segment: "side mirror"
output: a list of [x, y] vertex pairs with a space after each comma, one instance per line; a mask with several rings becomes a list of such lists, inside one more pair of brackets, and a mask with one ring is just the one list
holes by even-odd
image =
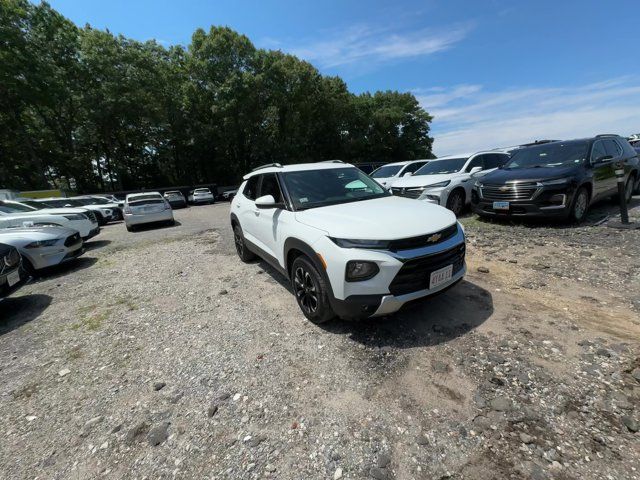
[[477, 173], [482, 171], [484, 169], [480, 166], [475, 166], [470, 170], [470, 174], [473, 175]]
[[255, 202], [256, 207], [260, 209], [274, 209], [278, 208], [281, 209], [285, 206], [281, 203], [277, 203], [272, 195], [265, 195], [256, 199]]
[[413, 175], [413, 173], [411, 172], [407, 172], [403, 174], [403, 177], [408, 177]]

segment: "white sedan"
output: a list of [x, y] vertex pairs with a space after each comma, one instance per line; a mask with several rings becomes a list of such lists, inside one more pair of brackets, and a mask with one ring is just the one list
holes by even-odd
[[196, 188], [193, 192], [189, 194], [188, 198], [189, 202], [194, 204], [209, 203], [209, 204], [214, 203], [214, 197], [212, 193], [209, 188]]
[[84, 253], [83, 242], [79, 232], [71, 229], [60, 227], [31, 227], [27, 228], [6, 228], [0, 229], [0, 242], [17, 248], [22, 256], [24, 269], [33, 274], [42, 269], [70, 261], [78, 257]]
[[15, 227], [48, 226], [59, 226], [73, 229], [79, 231], [82, 238], [86, 240], [95, 236], [100, 232], [100, 228], [97, 222], [86, 214], [83, 210], [74, 208], [43, 208], [39, 210], [21, 202], [5, 201], [0, 201], [0, 228]]
[[410, 176], [426, 164], [430, 160], [415, 160], [411, 161], [404, 161], [387, 164], [380, 167], [373, 171], [370, 175], [374, 179], [385, 188], [389, 189], [395, 181], [401, 178]]
[[162, 223], [172, 225], [174, 224], [174, 218], [172, 208], [165, 198], [158, 192], [150, 192], [146, 193], [128, 194], [124, 204], [124, 219], [127, 230], [132, 232], [138, 225], [157, 223]]

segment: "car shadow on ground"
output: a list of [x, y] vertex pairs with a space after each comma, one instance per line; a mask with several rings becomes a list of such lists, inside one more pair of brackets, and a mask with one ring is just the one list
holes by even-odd
[[135, 229], [129, 233], [140, 233], [149, 231], [154, 230], [159, 230], [172, 228], [181, 226], [182, 224], [177, 220], [172, 224], [156, 223], [142, 224], [135, 226]]
[[36, 294], [7, 298], [0, 302], [0, 335], [3, 335], [26, 324], [39, 317], [42, 312], [50, 305], [52, 298], [48, 295]]
[[[581, 223], [572, 222], [566, 219], [540, 218], [506, 217], [485, 217], [475, 216], [479, 221], [486, 224], [493, 224], [516, 225], [527, 227], [537, 228], [567, 229], [602, 225], [608, 220], [613, 219], [620, 216], [620, 208], [618, 200], [604, 199], [598, 201], [591, 206], [584, 219]], [[628, 210], [636, 209], [640, 208], [640, 196], [634, 196], [627, 206]], [[466, 214], [463, 218], [467, 218]]]
[[87, 251], [107, 246], [113, 242], [110, 240], [93, 240], [84, 243], [84, 247], [85, 247]]
[[389, 347], [403, 349], [439, 345], [466, 334], [483, 323], [492, 315], [494, 310], [492, 295], [486, 290], [464, 279], [458, 285], [439, 295], [407, 304], [402, 310], [386, 317], [368, 319], [357, 321], [334, 320], [318, 326], [327, 332], [342, 335], [348, 335], [351, 340], [373, 348]]
[[64, 276], [92, 266], [99, 260], [97, 258], [89, 257], [79, 257], [77, 259], [57, 265], [38, 270], [34, 276], [32, 281], [48, 280]]

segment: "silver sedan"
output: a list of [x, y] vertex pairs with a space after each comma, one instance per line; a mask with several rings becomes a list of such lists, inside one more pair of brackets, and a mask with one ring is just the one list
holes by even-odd
[[0, 229], [0, 242], [17, 248], [22, 256], [24, 268], [31, 273], [47, 267], [58, 265], [76, 258], [84, 253], [83, 242], [78, 231], [62, 227], [29, 227], [27, 228], [8, 228]]

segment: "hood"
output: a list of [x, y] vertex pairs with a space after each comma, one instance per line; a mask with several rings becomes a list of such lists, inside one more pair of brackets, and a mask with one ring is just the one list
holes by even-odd
[[19, 240], [25, 240], [29, 242], [33, 241], [54, 239], [59, 238], [65, 238], [77, 232], [74, 230], [62, 227], [55, 227], [51, 227], [5, 228], [0, 228], [0, 242], [9, 243], [12, 239]]
[[565, 167], [547, 167], [527, 168], [515, 169], [511, 170], [507, 169], [497, 169], [481, 177], [482, 183], [497, 184], [503, 184], [512, 181], [532, 181], [547, 180], [574, 175], [579, 167], [573, 166]]
[[33, 212], [31, 213], [51, 214], [56, 215], [63, 214], [61, 215], [68, 214], [85, 214], [87, 209], [81, 208], [46, 208], [42, 209]]
[[381, 198], [323, 207], [296, 212], [296, 220], [306, 225], [322, 230], [332, 237], [347, 239], [378, 240], [393, 240], [429, 234], [443, 229], [455, 223], [457, 218], [452, 212], [438, 205], [397, 196], [387, 196]]
[[392, 186], [396, 188], [413, 187], [419, 187], [436, 184], [445, 181], [449, 181], [456, 177], [469, 174], [463, 173], [456, 173], [452, 174], [421, 175], [402, 178], [394, 182]]

